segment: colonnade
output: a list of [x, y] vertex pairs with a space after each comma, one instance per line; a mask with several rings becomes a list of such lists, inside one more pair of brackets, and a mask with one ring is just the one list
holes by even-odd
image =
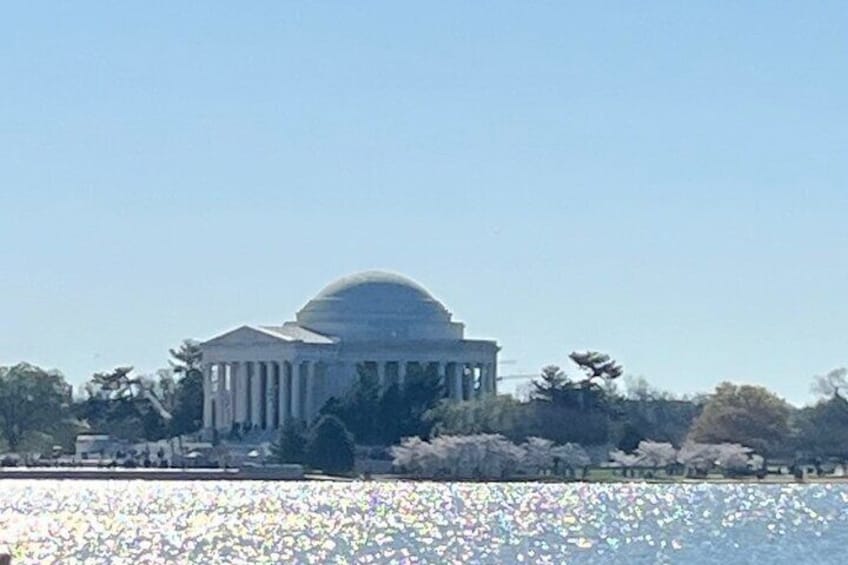
[[[280, 429], [288, 420], [309, 421], [327, 398], [328, 365], [323, 361], [297, 360], [278, 361], [245, 361], [210, 363], [204, 365], [204, 408], [203, 415], [204, 429], [230, 430], [236, 423], [243, 429]], [[347, 372], [354, 376], [344, 379], [349, 385], [354, 382], [357, 365], [374, 374], [384, 390], [393, 384], [403, 387], [413, 370], [437, 375], [445, 389], [445, 397], [455, 400], [468, 400], [496, 394], [496, 366], [494, 362], [436, 361], [363, 361], [352, 365]]]
[[278, 429], [288, 420], [306, 420], [308, 408], [312, 405], [316, 380], [313, 374], [324, 369], [324, 364], [312, 361], [245, 361], [212, 363], [204, 365], [204, 428], [229, 429], [235, 424], [239, 424], [241, 428]]

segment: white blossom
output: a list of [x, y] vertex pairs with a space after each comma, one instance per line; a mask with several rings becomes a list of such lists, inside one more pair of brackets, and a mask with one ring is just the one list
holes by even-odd
[[591, 463], [590, 458], [586, 451], [581, 445], [574, 443], [567, 443], [562, 445], [556, 446], [552, 449], [552, 454], [554, 458], [559, 460], [560, 464], [566, 467], [573, 469], [585, 467]]
[[581, 446], [574, 444], [555, 446], [549, 439], [531, 438], [520, 447], [498, 434], [477, 434], [465, 436], [439, 436], [427, 442], [417, 438], [407, 438], [391, 450], [395, 466], [415, 476], [423, 478], [508, 478], [522, 472], [537, 475], [553, 468], [555, 459], [568, 468], [587, 465], [590, 460]]
[[609, 453], [609, 459], [614, 463], [621, 467], [628, 468], [636, 466], [639, 464], [639, 459], [637, 455], [627, 453], [620, 450], [615, 450]]
[[639, 465], [647, 467], [665, 467], [675, 462], [677, 457], [677, 451], [671, 443], [663, 443], [644, 440], [639, 443], [635, 453]]

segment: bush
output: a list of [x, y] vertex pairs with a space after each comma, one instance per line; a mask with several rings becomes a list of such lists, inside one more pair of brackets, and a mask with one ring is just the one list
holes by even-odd
[[350, 472], [354, 466], [354, 443], [353, 438], [341, 420], [334, 416], [323, 416], [316, 424], [311, 433], [306, 449], [306, 458], [309, 465], [324, 472], [337, 474]]

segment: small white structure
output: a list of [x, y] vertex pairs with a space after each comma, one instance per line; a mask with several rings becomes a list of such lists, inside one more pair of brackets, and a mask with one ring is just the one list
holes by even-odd
[[390, 273], [370, 271], [343, 278], [325, 288], [296, 314], [296, 320], [277, 326], [243, 326], [201, 344], [204, 364], [204, 430], [229, 431], [234, 424], [264, 429], [276, 429], [290, 419], [310, 422], [330, 396], [342, 397], [355, 381], [358, 370], [365, 370], [376, 377], [382, 386], [403, 385], [408, 374], [424, 371], [437, 374], [443, 383], [446, 397], [459, 401], [496, 394], [496, 368], [498, 347], [495, 341], [466, 339], [463, 324], [453, 320], [450, 312], [425, 289], [409, 279]]
[[129, 446], [128, 442], [116, 439], [109, 435], [105, 434], [81, 434], [76, 436], [75, 441], [75, 458], [79, 460], [87, 460], [110, 459], [114, 458], [119, 451], [125, 451]]

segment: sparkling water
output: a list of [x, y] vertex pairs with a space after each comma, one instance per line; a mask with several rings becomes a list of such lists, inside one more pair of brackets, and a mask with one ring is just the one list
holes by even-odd
[[848, 563], [848, 485], [798, 485], [594, 484], [351, 482], [197, 482], [0, 480], [0, 540], [12, 548], [16, 563], [626, 563]]

